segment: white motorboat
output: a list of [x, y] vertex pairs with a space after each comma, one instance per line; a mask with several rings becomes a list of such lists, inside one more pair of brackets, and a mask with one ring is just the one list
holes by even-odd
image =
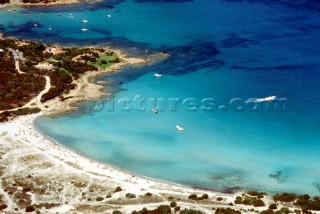
[[184, 128], [178, 125], [176, 125], [176, 128], [180, 131], [184, 131]]
[[156, 114], [158, 113], [158, 110], [153, 108], [152, 107], [151, 111]]
[[271, 96], [264, 98], [260, 98], [256, 99], [256, 102], [265, 102], [272, 101], [276, 100], [276, 96]]

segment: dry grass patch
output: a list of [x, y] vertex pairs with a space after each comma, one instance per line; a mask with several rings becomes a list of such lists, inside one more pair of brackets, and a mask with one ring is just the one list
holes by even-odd
[[76, 170], [81, 170], [82, 168], [78, 165], [74, 163], [68, 161], [66, 162], [65, 163], [73, 168], [78, 169]]
[[30, 155], [26, 155], [22, 157], [21, 156], [18, 160], [23, 163], [27, 165], [34, 164], [32, 163], [39, 162], [45, 162], [46, 160], [47, 159], [43, 156], [39, 154], [32, 154]]
[[119, 206], [139, 204], [148, 204], [161, 202], [165, 201], [162, 198], [158, 197], [153, 197], [147, 198], [139, 196], [137, 198], [133, 198], [131, 199], [127, 198], [123, 198], [112, 200], [105, 202], [111, 205], [117, 205]]
[[87, 205], [79, 205], [75, 206], [75, 207], [72, 211], [84, 213], [102, 213], [100, 212], [108, 213], [106, 212], [114, 209], [115, 209], [114, 207], [107, 205], [95, 205], [89, 204]]

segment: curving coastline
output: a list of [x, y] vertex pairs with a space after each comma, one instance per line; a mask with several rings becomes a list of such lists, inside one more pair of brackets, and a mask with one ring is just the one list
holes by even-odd
[[[206, 190], [196, 189], [140, 176], [96, 161], [83, 156], [76, 152], [64, 147], [38, 131], [33, 124], [38, 117], [44, 115], [52, 116], [74, 110], [73, 104], [87, 100], [97, 99], [106, 96], [101, 85], [92, 83], [91, 79], [100, 75], [119, 71], [122, 66], [148, 63], [150, 59], [129, 58], [122, 52], [118, 50], [113, 50], [122, 61], [115, 63], [105, 69], [85, 72], [81, 77], [71, 81], [76, 86], [66, 94], [41, 103], [42, 95], [48, 92], [51, 86], [49, 77], [45, 76], [47, 81], [45, 89], [34, 99], [29, 102], [33, 102], [42, 111], [37, 114], [18, 117], [8, 122], [0, 124], [1, 155], [1, 183], [0, 187], [1, 201], [4, 210], [11, 212], [27, 210], [46, 210], [46, 213], [67, 213], [71, 212], [82, 213], [90, 212], [103, 213], [115, 210], [120, 210], [124, 213], [130, 213], [136, 210], [140, 210], [144, 207], [156, 210], [158, 206], [167, 205], [174, 201], [179, 201], [178, 205], [185, 209], [195, 209], [207, 213], [222, 206], [230, 206], [241, 193], [235, 194], [223, 194]], [[168, 54], [154, 54], [158, 61], [165, 58]], [[198, 197], [188, 198], [195, 195], [207, 195], [200, 200]], [[113, 191], [119, 186], [123, 191]], [[40, 195], [46, 191], [46, 198]], [[23, 72], [18, 68], [19, 75]], [[232, 208], [239, 209], [240, 205]], [[258, 209], [263, 210], [263, 206]], [[44, 66], [43, 62], [40, 66]]]
[[[118, 71], [124, 65], [146, 63], [147, 59], [128, 58], [122, 53], [117, 50], [117, 54], [124, 60], [120, 63], [116, 64], [102, 71], [88, 72], [75, 82], [78, 86], [67, 94], [72, 98], [62, 101], [58, 98], [46, 102], [41, 105], [47, 107], [37, 114], [18, 117], [8, 122], [0, 123], [0, 139], [1, 143], [0, 150], [0, 177], [1, 181], [0, 190], [0, 209], [13, 213], [31, 210], [48, 213], [111, 213], [115, 210], [125, 213], [131, 213], [145, 208], [149, 210], [164, 209], [176, 203], [180, 209], [191, 213], [197, 210], [202, 213], [223, 212], [239, 213], [266, 212], [267, 206], [274, 206], [275, 202], [272, 198], [261, 193], [253, 193], [239, 192], [232, 194], [227, 194], [184, 186], [141, 176], [89, 158], [77, 152], [63, 146], [44, 135], [35, 128], [34, 123], [37, 118], [44, 115], [52, 116], [74, 110], [73, 104], [80, 101], [96, 99], [106, 95], [101, 90], [103, 86], [91, 83], [90, 79], [106, 73]], [[299, 207], [291, 203], [278, 203], [278, 208], [287, 211], [292, 211]], [[268, 209], [270, 213], [273, 209]]]
[[[0, 205], [5, 203], [10, 206], [3, 210], [14, 213], [17, 208], [21, 213], [30, 201], [18, 202], [24, 193], [27, 200], [29, 194], [32, 203], [28, 205], [33, 206], [36, 210], [40, 210], [45, 213], [52, 212], [68, 213], [73, 212], [85, 213], [86, 212], [93, 212], [110, 213], [116, 209], [126, 213], [142, 209], [144, 205], [149, 209], [153, 209], [160, 204], [167, 205], [173, 200], [168, 198], [173, 194], [178, 196], [174, 199], [181, 207], [198, 209], [207, 213], [213, 213], [211, 209], [215, 209], [219, 207], [226, 207], [245, 212], [261, 211], [268, 209], [268, 213], [272, 213], [272, 209], [267, 207], [275, 202], [270, 198], [263, 195], [263, 200], [266, 205], [259, 208], [250, 205], [244, 206], [240, 205], [232, 206], [228, 203], [235, 203], [236, 200], [241, 204], [246, 200], [237, 200], [237, 197], [242, 197], [242, 193], [238, 193], [234, 195], [226, 195], [219, 193], [208, 192], [209, 196], [209, 200], [205, 201], [206, 205], [201, 201], [193, 201], [188, 199], [188, 195], [195, 191], [191, 188], [183, 187], [188, 189], [188, 193], [181, 194], [180, 189], [169, 189], [177, 185], [159, 181], [155, 181], [161, 184], [166, 184], [165, 189], [159, 196], [156, 188], [151, 187], [147, 189], [154, 196], [162, 197], [166, 200], [157, 202], [157, 197], [151, 199], [146, 197], [143, 186], [138, 191], [122, 188], [125, 194], [114, 193], [115, 187], [120, 186], [119, 182], [112, 186], [113, 182], [117, 182], [117, 174], [109, 180], [108, 173], [106, 179], [103, 177], [92, 185], [91, 182], [93, 176], [86, 174], [88, 171], [86, 167], [95, 168], [96, 161], [83, 157], [88, 161], [89, 165], [82, 165], [82, 170], [77, 170], [78, 166], [74, 164], [83, 156], [76, 153], [72, 152], [49, 140], [47, 143], [57, 148], [57, 150], [62, 152], [61, 155], [53, 156], [54, 161], [40, 153], [38, 155], [30, 157], [30, 154], [37, 154], [38, 150], [29, 150], [29, 147], [36, 147], [39, 142], [36, 139], [31, 142], [24, 144], [22, 142], [30, 138], [30, 135], [41, 135], [34, 130], [31, 132], [27, 121], [25, 124], [14, 123], [21, 118], [29, 118], [31, 121], [37, 119], [30, 116], [16, 118], [13, 122], [13, 128], [8, 128], [4, 126], [0, 128], [1, 142], [8, 142], [1, 149], [4, 154], [1, 164], [5, 169], [3, 187], [0, 191], [4, 198]], [[86, 73], [79, 81], [74, 82], [77, 86], [75, 89], [71, 90], [64, 101], [58, 99], [49, 101], [45, 104], [46, 108], [41, 104], [43, 111], [39, 116], [43, 114], [53, 115], [73, 110], [72, 104], [86, 100], [96, 99], [106, 95], [101, 92], [102, 87], [89, 81], [101, 72]], [[289, 207], [291, 212], [302, 208], [290, 202], [284, 204], [277, 202], [275, 212], [285, 207]], [[34, 188], [34, 189], [27, 191], [32, 185], [29, 183], [36, 183], [39, 178], [48, 183], [49, 189], [40, 184], [41, 189]], [[46, 191], [47, 195], [62, 195], [57, 198], [45, 199], [38, 200], [41, 191]], [[27, 126], [26, 133], [20, 137], [20, 133], [11, 130], [17, 127], [20, 131], [20, 126]], [[130, 193], [139, 195], [139, 199], [146, 200], [142, 202], [135, 199], [130, 199], [125, 196]], [[26, 180], [26, 183], [13, 183], [7, 181], [15, 177], [21, 180]], [[137, 182], [132, 178], [141, 177], [128, 172], [130, 183]], [[96, 188], [100, 184], [110, 189], [101, 192]], [[67, 161], [65, 157], [72, 156], [73, 154], [76, 158], [71, 162]], [[88, 170], [94, 175], [101, 174], [99, 169], [95, 170]], [[206, 193], [207, 191], [196, 190], [196, 194], [201, 195]], [[22, 170], [33, 173], [32, 175], [22, 174]], [[115, 200], [120, 200], [124, 205], [116, 204]], [[65, 166], [64, 170], [59, 171], [57, 167]], [[54, 175], [49, 173], [50, 170], [60, 175]], [[41, 162], [45, 163], [43, 168], [39, 167]], [[116, 170], [123, 171], [110, 166], [112, 171]], [[16, 147], [12, 149], [12, 139]], [[47, 182], [51, 179], [56, 183]], [[111, 192], [112, 200], [108, 197]], [[15, 135], [11, 139], [11, 132]], [[72, 185], [77, 186], [80, 190], [73, 187]], [[170, 190], [170, 194], [163, 193]], [[59, 178], [64, 177], [66, 182]], [[97, 189], [99, 196], [95, 195]], [[75, 175], [80, 177], [73, 179]], [[85, 191], [85, 195], [79, 193]], [[71, 199], [70, 194], [75, 197]], [[222, 202], [218, 200], [221, 196]], [[71, 171], [72, 175], [67, 174]], [[52, 187], [54, 191], [50, 192]], [[65, 150], [65, 154], [61, 151]], [[83, 173], [83, 177], [79, 176]], [[21, 148], [22, 153], [19, 153]], [[138, 206], [139, 203], [144, 203]], [[26, 188], [24, 192], [24, 185]]]
[[[212, 198], [220, 196], [224, 197], [227, 204], [234, 200], [233, 196], [207, 191], [198, 190], [138, 176], [111, 166], [94, 161], [56, 143], [43, 136], [37, 131], [33, 125], [34, 120], [43, 114], [23, 116], [12, 121], [0, 124], [1, 130], [2, 151], [7, 150], [6, 155], [2, 157], [2, 162], [8, 163], [7, 169], [2, 171], [1, 179], [5, 179], [11, 177], [15, 178], [12, 182], [8, 181], [5, 186], [2, 184], [1, 189], [6, 198], [10, 198], [10, 193], [6, 193], [6, 189], [13, 184], [14, 181], [22, 178], [26, 179], [23, 184], [17, 185], [23, 188], [28, 185], [31, 190], [26, 192], [31, 193], [37, 197], [37, 200], [32, 200], [35, 208], [37, 204], [53, 203], [50, 209], [45, 211], [49, 213], [67, 213], [73, 211], [80, 212], [84, 212], [84, 207], [90, 205], [87, 209], [95, 212], [100, 209], [99, 213], [103, 213], [107, 210], [114, 209], [119, 209], [117, 204], [121, 204], [121, 210], [125, 213], [131, 212], [147, 206], [149, 208], [168, 203], [170, 200], [166, 199], [167, 195], [178, 197], [186, 197], [192, 194], [207, 194]], [[200, 204], [186, 201], [182, 203], [187, 207], [195, 207], [208, 212], [211, 208], [206, 208], [209, 204]], [[138, 196], [144, 195], [149, 192], [154, 195], [146, 198], [142, 197], [133, 200], [129, 200], [124, 196], [128, 193], [132, 193]], [[5, 211], [13, 210], [19, 206], [13, 201], [2, 199], [9, 206]], [[98, 196], [103, 197], [102, 202], [94, 204], [87, 200], [90, 196], [94, 201]], [[49, 184], [49, 186], [44, 185], [34, 186], [30, 187], [30, 183], [37, 183], [37, 179]], [[36, 194], [39, 188], [44, 189], [48, 195], [46, 198]], [[62, 184], [65, 195], [55, 198]], [[123, 190], [116, 193], [112, 193], [119, 186]], [[113, 195], [109, 198], [105, 198], [109, 193]], [[78, 184], [73, 187], [73, 182]], [[19, 192], [19, 187], [14, 191]], [[85, 198], [81, 197], [86, 194]], [[94, 188], [94, 192], [90, 191]]]
[[[83, 212], [92, 211], [96, 213], [103, 213], [107, 210], [114, 209], [119, 209], [118, 203], [122, 204], [120, 211], [126, 213], [141, 209], [145, 204], [149, 208], [153, 208], [171, 201], [165, 197], [169, 195], [177, 195], [182, 198], [192, 194], [208, 194], [210, 198], [224, 195], [226, 204], [234, 200], [233, 196], [204, 191], [139, 176], [93, 160], [64, 147], [38, 131], [33, 124], [38, 117], [45, 115], [52, 116], [74, 110], [73, 104], [88, 100], [97, 99], [107, 95], [102, 91], [103, 86], [92, 83], [91, 79], [104, 74], [118, 71], [122, 66], [146, 63], [148, 59], [129, 58], [119, 50], [114, 52], [120, 57], [122, 61], [103, 70], [87, 72], [78, 79], [72, 81], [77, 86], [67, 94], [63, 94], [64, 100], [60, 96], [36, 106], [43, 111], [37, 114], [22, 116], [0, 124], [0, 138], [2, 143], [1, 169], [2, 184], [0, 188], [1, 200], [5, 206], [0, 208], [10, 212], [21, 211], [21, 208], [43, 210], [49, 213], [56, 213]], [[117, 186], [124, 190], [113, 194], [111, 198], [101, 200], [97, 207], [93, 206], [91, 200], [83, 195], [93, 193], [90, 188], [95, 185], [104, 187], [99, 190], [101, 195], [109, 196]], [[202, 204], [187, 201], [183, 202], [185, 208], [195, 208], [209, 212], [208, 203]], [[133, 200], [128, 200], [125, 195], [129, 193], [144, 197]], [[56, 199], [60, 186], [64, 186], [64, 191], [71, 191]], [[72, 177], [71, 179], [61, 180], [52, 183], [52, 179], [57, 176]], [[45, 190], [49, 196], [45, 199], [38, 195], [39, 188]], [[20, 197], [25, 197], [23, 205], [20, 199], [16, 201]], [[50, 84], [41, 94], [48, 92]], [[4, 182], [8, 178], [15, 178], [10, 182]], [[71, 188], [69, 182], [78, 184]], [[30, 198], [27, 194], [33, 195], [37, 200]], [[17, 198], [11, 196], [13, 190]], [[142, 196], [150, 192], [151, 196]], [[50, 188], [45, 185], [41, 185], [44, 181]], [[97, 189], [95, 188], [94, 195], [97, 195]], [[21, 179], [25, 181], [16, 182]]]
[[[18, 117], [11, 121], [0, 124], [0, 209], [12, 213], [28, 212], [32, 210], [42, 213], [112, 213], [116, 210], [122, 213], [130, 213], [147, 208], [148, 210], [167, 209], [171, 206], [173, 210], [182, 210], [186, 213], [258, 213], [274, 213], [273, 209], [278, 209], [280, 213], [298, 212], [300, 207], [293, 203], [297, 197], [285, 193], [272, 198], [261, 192], [239, 192], [232, 194], [227, 194], [175, 184], [138, 175], [107, 164], [96, 161], [61, 145], [37, 130], [34, 125], [35, 120], [44, 114], [43, 113]], [[307, 195], [299, 197], [297, 202], [302, 199]], [[312, 212], [319, 213], [317, 210]]]
[[[149, 59], [129, 58], [122, 52], [118, 50], [113, 50], [122, 61], [105, 69], [87, 72], [71, 83], [77, 86], [68, 93], [41, 103], [41, 96], [48, 92], [51, 86], [49, 77], [45, 76], [47, 81], [45, 89], [34, 99], [26, 104], [31, 107], [34, 102], [41, 112], [36, 114], [17, 117], [7, 122], [0, 124], [1, 156], [1, 171], [0, 200], [2, 204], [0, 209], [13, 213], [23, 211], [36, 210], [48, 213], [67, 213], [71, 212], [82, 213], [90, 212], [99, 213], [117, 209], [125, 213], [129, 213], [135, 210], [139, 210], [146, 206], [150, 209], [156, 209], [158, 206], [168, 204], [177, 198], [185, 209], [197, 209], [207, 213], [216, 205], [212, 198], [223, 197], [224, 203], [231, 203], [235, 199], [234, 195], [230, 195], [186, 187], [179, 185], [144, 177], [95, 161], [61, 145], [39, 132], [33, 125], [37, 118], [44, 115], [53, 116], [77, 109], [72, 105], [83, 101], [96, 99], [106, 96], [101, 85], [92, 83], [91, 79], [104, 74], [116, 72], [123, 66], [147, 63]], [[206, 200], [202, 203], [192, 200], [188, 200], [188, 196], [194, 194], [202, 195], [207, 194], [212, 201]], [[156, 58], [160, 59], [168, 54], [155, 54]], [[127, 194], [134, 194], [136, 199], [128, 198]], [[122, 188], [121, 192], [113, 191], [118, 187]], [[41, 192], [46, 192], [46, 197], [41, 197]], [[92, 205], [92, 200], [96, 200], [96, 205]], [[55, 196], [62, 193], [61, 187], [63, 191], [62, 196]], [[64, 179], [54, 179], [60, 176]], [[24, 73], [18, 69], [19, 74]]]

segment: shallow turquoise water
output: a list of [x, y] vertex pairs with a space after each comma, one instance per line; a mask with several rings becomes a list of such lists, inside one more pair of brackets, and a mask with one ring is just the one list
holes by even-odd
[[[133, 98], [137, 95], [147, 98], [193, 98], [199, 101], [204, 98], [214, 98], [218, 108], [214, 111], [189, 111], [179, 104], [177, 111], [164, 110], [154, 115], [150, 110], [153, 106], [146, 106], [146, 111], [140, 111], [136, 108], [127, 112], [118, 107], [113, 111], [109, 111], [110, 104], [103, 100], [87, 103], [84, 110], [56, 118], [40, 118], [36, 125], [44, 132], [65, 145], [80, 151], [89, 156], [147, 176], [200, 187], [229, 192], [235, 189], [260, 189], [272, 192], [287, 191], [315, 194], [319, 194], [320, 172], [318, 165], [320, 159], [319, 132], [319, 88], [319, 49], [319, 12], [315, 9], [311, 9], [302, 3], [299, 8], [279, 3], [266, 4], [262, 1], [258, 3], [250, 3], [245, 1], [231, 2], [201, 0], [203, 1], [165, 2], [146, 1], [142, 3], [131, 1], [98, 4], [92, 6], [84, 4], [78, 6], [28, 9], [21, 9], [18, 14], [0, 13], [0, 24], [7, 35], [19, 36], [23, 38], [38, 38], [48, 42], [66, 44], [85, 44], [110, 45], [127, 49], [131, 55], [145, 55], [145, 48], [150, 52], [165, 51], [172, 56], [159, 64], [125, 68], [120, 73], [100, 78], [109, 80], [109, 92], [113, 94], [115, 102], [122, 98]], [[288, 99], [290, 104], [286, 111], [269, 111], [265, 109], [258, 111], [236, 111], [227, 103], [234, 98], [244, 99], [266, 97], [272, 95]], [[181, 133], [174, 127], [178, 124], [184, 127], [185, 131]], [[164, 74], [161, 78], [154, 78], [155, 71]], [[39, 23], [41, 27], [31, 27], [34, 22]], [[225, 111], [220, 109], [221, 104], [229, 108]], [[82, 32], [80, 28], [88, 28], [88, 32]], [[88, 19], [88, 23], [83, 23], [81, 19]]]
[[[146, 107], [146, 111], [141, 112], [134, 108], [131, 112], [126, 112], [116, 106], [115, 111], [107, 111], [111, 108], [107, 103], [102, 110], [102, 100], [95, 104], [97, 110], [85, 115], [70, 115], [53, 119], [43, 118], [38, 121], [38, 126], [47, 133], [71, 147], [100, 160], [149, 176], [181, 183], [224, 191], [230, 187], [259, 188], [271, 191], [314, 191], [314, 183], [320, 174], [315, 165], [318, 159], [318, 133], [311, 129], [313, 125], [302, 121], [291, 112], [248, 112], [222, 111], [205, 112], [201, 111], [189, 112], [180, 106], [177, 111], [162, 110], [156, 115], [150, 111], [151, 107]], [[120, 98], [132, 98], [140, 94], [143, 98], [198, 97], [214, 97], [218, 100], [224, 100], [223, 96], [228, 96], [224, 85], [232, 83], [229, 77], [230, 72], [220, 69], [209, 74], [200, 71], [179, 77], [165, 76], [157, 80], [152, 74], [148, 74], [135, 81], [125, 84], [126, 91], [116, 94], [115, 103]], [[178, 123], [186, 129], [183, 133], [178, 132], [175, 127]], [[216, 80], [218, 84], [208, 86], [208, 77]], [[192, 81], [192, 87], [185, 84]], [[198, 94], [198, 90], [205, 93]], [[168, 85], [176, 86], [168, 88]]]

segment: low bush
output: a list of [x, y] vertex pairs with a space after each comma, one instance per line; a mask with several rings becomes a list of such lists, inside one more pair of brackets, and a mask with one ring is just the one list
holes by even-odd
[[180, 210], [180, 214], [203, 214], [203, 212], [198, 210], [190, 209], [186, 209], [188, 208], [185, 209], [181, 211]]
[[35, 208], [32, 206], [28, 206], [27, 208], [26, 206], [25, 212], [31, 212], [35, 211]]
[[242, 204], [242, 197], [241, 196], [237, 196], [234, 202], [236, 204]]
[[126, 196], [128, 198], [136, 198], [136, 195], [132, 193], [127, 193]]
[[97, 201], [103, 201], [105, 199], [101, 197], [97, 197], [96, 200]]
[[237, 196], [235, 201], [234, 202], [235, 204], [252, 205], [256, 207], [265, 206], [265, 204], [261, 199], [254, 197], [250, 197], [246, 196], [242, 198], [243, 197]]
[[277, 205], [274, 203], [269, 205], [269, 209], [270, 209], [274, 210], [277, 209]]
[[117, 186], [114, 192], [118, 192], [122, 191], [122, 188], [118, 186], [118, 188]]
[[153, 195], [149, 192], [145, 194], [145, 196], [150, 197]]
[[176, 206], [174, 209], [175, 212], [176, 210], [176, 212], [180, 211], [181, 207], [180, 206]]
[[287, 214], [291, 212], [290, 211], [287, 207], [283, 207], [278, 211], [281, 213]]
[[283, 193], [281, 194], [277, 194], [273, 196], [273, 198], [275, 201], [288, 202], [292, 202], [296, 200], [297, 199], [297, 195], [293, 193]]
[[302, 209], [313, 210], [319, 211], [320, 209], [320, 201], [318, 200], [310, 200], [310, 196], [308, 195], [303, 195], [299, 196], [295, 204], [296, 205], [302, 208]]
[[254, 207], [258, 207], [265, 206], [264, 200], [263, 202], [261, 199], [257, 199], [259, 200], [253, 200], [253, 205]]
[[197, 200], [198, 198], [196, 194], [192, 194], [190, 195], [189, 195], [188, 199], [193, 200]]
[[261, 211], [260, 214], [274, 214], [275, 212], [273, 210], [269, 209], [267, 210]]
[[302, 209], [302, 213], [305, 214], [312, 214], [312, 212], [307, 209]]
[[1, 205], [0, 206], [0, 210], [3, 210], [7, 208], [8, 207], [7, 204], [3, 204]]
[[208, 194], [204, 194], [201, 198], [205, 200], [208, 199], [209, 199], [209, 198]]
[[160, 205], [159, 207], [154, 210], [148, 210], [145, 208], [141, 209], [143, 210], [137, 211], [133, 211], [132, 214], [171, 214], [171, 208], [169, 206], [165, 205]]
[[170, 208], [171, 207], [173, 208], [177, 206], [177, 203], [174, 201], [173, 200], [170, 204]]
[[264, 198], [262, 197], [265, 195], [267, 194], [264, 192], [252, 191], [248, 191], [247, 193], [248, 195], [260, 198]]
[[218, 208], [215, 212], [215, 214], [241, 214], [241, 212], [237, 210], [229, 208]]

